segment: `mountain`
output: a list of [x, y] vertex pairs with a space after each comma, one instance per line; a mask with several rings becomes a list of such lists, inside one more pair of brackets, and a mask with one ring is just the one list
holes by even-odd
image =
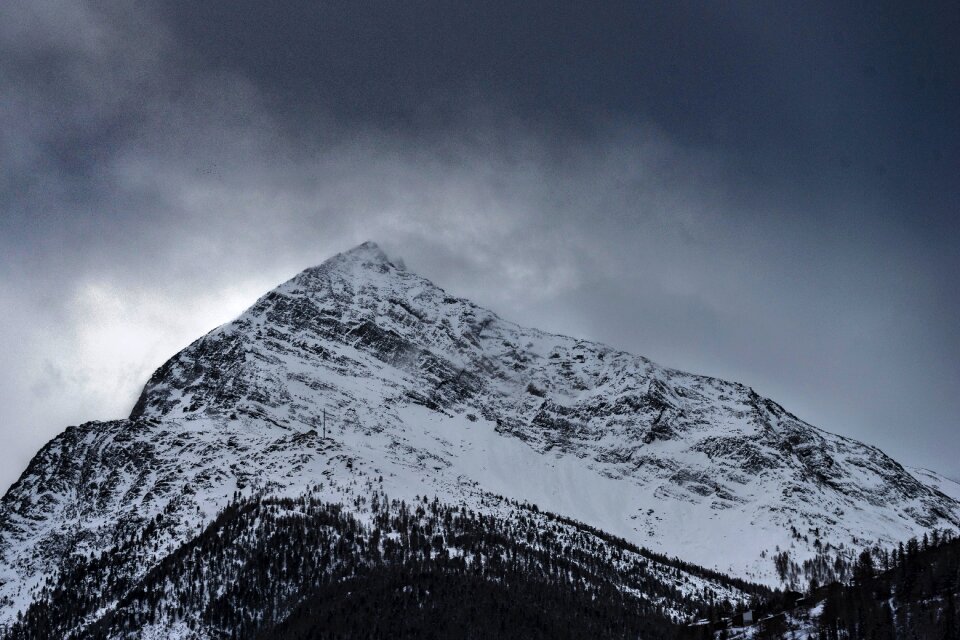
[[[54, 587], [69, 577], [86, 585], [91, 572], [109, 575], [110, 588], [70, 605], [76, 630], [118, 612], [137, 589], [147, 589], [154, 571], [186, 553], [235, 505], [311, 499], [346, 507], [361, 527], [373, 527], [372, 496], [381, 494], [410, 506], [427, 497], [452, 510], [460, 507], [495, 518], [497, 532], [530, 518], [564, 533], [596, 558], [614, 552], [610, 539], [631, 548], [634, 562], [660, 578], [640, 581], [630, 572], [603, 580], [641, 598], [674, 580], [713, 601], [742, 602], [756, 594], [755, 585], [726, 582], [712, 570], [757, 584], [799, 586], [845, 576], [861, 548], [892, 544], [929, 530], [960, 527], [960, 502], [929, 485], [874, 447], [819, 430], [744, 385], [678, 371], [603, 345], [520, 327], [393, 264], [375, 244], [366, 243], [303, 272], [262, 297], [240, 317], [200, 338], [161, 366], [150, 378], [128, 419], [72, 426], [44, 447], [0, 502], [0, 622], [73, 601]], [[665, 619], [684, 619], [696, 609], [677, 595], [656, 600]], [[168, 609], [154, 624], [166, 634], [174, 623]], [[235, 538], [251, 554], [253, 533]], [[531, 555], [543, 547], [527, 542]], [[672, 565], [672, 556], [692, 564]]]

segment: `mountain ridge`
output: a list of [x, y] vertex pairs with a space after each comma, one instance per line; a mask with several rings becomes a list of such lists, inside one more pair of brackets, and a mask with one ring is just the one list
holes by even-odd
[[409, 498], [427, 493], [497, 514], [507, 500], [525, 500], [656, 551], [749, 580], [792, 587], [830, 574], [824, 566], [875, 544], [892, 544], [930, 528], [959, 527], [960, 507], [956, 499], [931, 488], [878, 449], [817, 429], [744, 385], [679, 371], [604, 345], [518, 326], [397, 266], [370, 241], [308, 269], [264, 295], [236, 319], [206, 334], [169, 359], [150, 377], [128, 419], [70, 428], [42, 449], [0, 503], [0, 594], [7, 619], [31, 602], [43, 581], [52, 579], [64, 557], [103, 549], [97, 538], [135, 535], [160, 514], [171, 523], [131, 576], [189, 540], [236, 496], [264, 491], [293, 496], [310, 484], [325, 482], [325, 500], [350, 502], [357, 499], [357, 482], [380, 478], [385, 492]]

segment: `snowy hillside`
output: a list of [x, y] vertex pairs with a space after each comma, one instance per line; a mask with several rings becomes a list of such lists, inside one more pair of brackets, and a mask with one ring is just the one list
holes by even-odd
[[394, 265], [374, 244], [367, 243], [304, 272], [265, 295], [244, 314], [193, 343], [154, 372], [128, 420], [72, 426], [43, 449], [0, 503], [0, 596], [6, 620], [28, 605], [70, 554], [93, 555], [126, 538], [137, 537], [161, 512], [165, 525], [134, 563], [118, 568], [132, 579], [193, 538], [238, 494], [299, 495], [322, 482], [324, 500], [351, 504], [368, 481], [393, 498], [437, 497], [443, 502], [509, 517], [510, 501], [525, 502], [619, 536], [635, 545], [742, 578], [773, 585], [803, 581], [838, 556], [851, 558], [860, 547], [895, 543], [932, 528], [958, 528], [960, 513], [956, 494], [935, 491], [876, 448], [816, 429], [744, 385], [677, 371], [598, 344], [517, 326]]
[[916, 478], [921, 482], [929, 487], [938, 491], [955, 500], [960, 501], [960, 483], [957, 482], [928, 469], [913, 467], [908, 467], [907, 470]]

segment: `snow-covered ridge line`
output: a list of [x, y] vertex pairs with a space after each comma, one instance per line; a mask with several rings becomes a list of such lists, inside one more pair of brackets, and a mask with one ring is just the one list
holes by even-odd
[[910, 472], [916, 479], [929, 487], [955, 500], [960, 501], [960, 484], [956, 481], [928, 469], [915, 467], [906, 467], [906, 470]]

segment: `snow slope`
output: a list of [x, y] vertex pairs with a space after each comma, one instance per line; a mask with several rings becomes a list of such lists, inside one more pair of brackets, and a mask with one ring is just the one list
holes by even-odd
[[960, 483], [946, 477], [928, 469], [915, 467], [907, 467], [908, 471], [921, 482], [931, 488], [936, 490], [953, 499], [960, 501]]

